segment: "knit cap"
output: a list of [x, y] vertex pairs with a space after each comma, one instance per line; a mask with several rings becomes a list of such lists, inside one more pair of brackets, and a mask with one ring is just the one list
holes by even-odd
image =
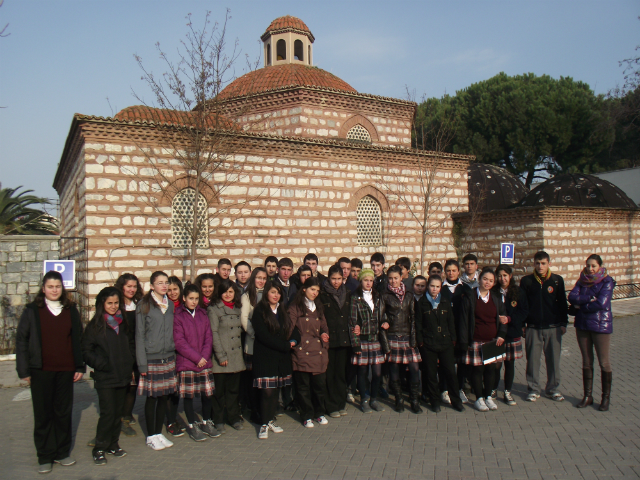
[[375, 278], [375, 275], [373, 270], [371, 269], [362, 269], [358, 277], [358, 281], [362, 281], [363, 279], [364, 278], [369, 276], [373, 278]]

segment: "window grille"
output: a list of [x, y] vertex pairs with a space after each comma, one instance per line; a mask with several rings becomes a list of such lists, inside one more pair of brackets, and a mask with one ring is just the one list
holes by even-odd
[[381, 211], [380, 206], [376, 200], [371, 196], [365, 196], [358, 202], [356, 214], [357, 220], [357, 235], [358, 245], [363, 246], [380, 246], [382, 243], [381, 239], [382, 235], [381, 220]]
[[[193, 229], [195, 189], [191, 188], [185, 188], [174, 197], [172, 204], [172, 244], [173, 248], [191, 248], [191, 234]], [[208, 218], [207, 203], [201, 192], [198, 196], [197, 206], [198, 220], [198, 237], [196, 241], [196, 248], [208, 248], [209, 244], [208, 237]]]
[[371, 143], [371, 137], [367, 129], [360, 125], [361, 124], [357, 124], [349, 130], [346, 137], [349, 140], [353, 140]]

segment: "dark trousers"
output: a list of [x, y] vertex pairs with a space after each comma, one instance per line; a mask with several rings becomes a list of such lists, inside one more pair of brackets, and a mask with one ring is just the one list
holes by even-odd
[[328, 412], [334, 412], [345, 409], [346, 405], [347, 387], [347, 367], [350, 356], [349, 347], [338, 347], [336, 348], [330, 348], [328, 352], [329, 356], [329, 361], [326, 373], [326, 408]]
[[232, 425], [241, 420], [240, 414], [239, 395], [242, 372], [226, 373], [214, 374], [215, 389], [212, 399], [212, 417], [214, 424], [224, 424], [224, 412], [226, 407], [228, 424]]
[[73, 378], [75, 372], [53, 372], [31, 369], [31, 391], [34, 414], [34, 441], [40, 465], [67, 458], [70, 454], [72, 439]]
[[140, 375], [138, 368], [134, 366], [135, 385], [131, 385], [127, 386], [127, 390], [123, 410], [122, 417], [132, 418], [132, 414], [136, 399], [138, 386]]
[[496, 365], [492, 364], [476, 366], [471, 366], [471, 383], [477, 399], [481, 397], [485, 398], [490, 396], [494, 386], [495, 380], [495, 375], [497, 375]]
[[305, 372], [294, 371], [293, 375], [296, 387], [296, 398], [298, 406], [300, 410], [302, 420], [314, 419], [326, 414], [325, 402], [326, 398], [326, 373], [316, 374]]
[[117, 448], [121, 429], [121, 419], [128, 388], [127, 386], [116, 388], [98, 388], [97, 391], [100, 410], [100, 414], [97, 426], [96, 437], [94, 452], [100, 450], [104, 451]]
[[441, 401], [441, 394], [438, 380], [438, 376], [442, 377], [446, 383], [452, 403], [457, 404], [461, 403], [459, 392], [459, 388], [455, 370], [455, 364], [454, 347], [453, 345], [441, 347], [421, 347], [422, 362], [427, 373], [427, 389], [431, 404], [434, 408], [440, 405]]

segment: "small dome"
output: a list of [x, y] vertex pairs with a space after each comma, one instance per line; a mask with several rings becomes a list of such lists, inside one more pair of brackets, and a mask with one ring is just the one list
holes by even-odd
[[300, 18], [287, 15], [274, 19], [261, 37], [263, 41], [270, 35], [276, 33], [281, 33], [291, 31], [305, 35], [309, 38], [312, 43], [315, 41], [314, 37], [308, 27]]
[[470, 205], [480, 202], [480, 204], [477, 211], [482, 212], [505, 209], [515, 203], [519, 202], [527, 193], [527, 189], [518, 178], [506, 170], [496, 166], [482, 163], [473, 163], [468, 168], [468, 185]]
[[296, 86], [302, 86], [328, 88], [351, 93], [358, 93], [355, 89], [335, 75], [316, 67], [299, 64], [280, 64], [282, 65], [268, 66], [248, 73], [230, 83], [219, 95], [223, 99], [254, 94], [285, 87]]
[[556, 206], [579, 207], [622, 208], [637, 208], [634, 202], [618, 187], [607, 181], [591, 175], [579, 174], [562, 174], [554, 177], [544, 182], [531, 191], [526, 197], [519, 202], [516, 206]]

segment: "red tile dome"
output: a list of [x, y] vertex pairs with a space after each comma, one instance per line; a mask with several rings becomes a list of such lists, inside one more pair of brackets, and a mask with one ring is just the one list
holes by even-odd
[[271, 34], [276, 33], [280, 33], [290, 31], [294, 31], [308, 36], [312, 43], [315, 40], [311, 32], [305, 23], [297, 17], [287, 15], [274, 19], [261, 37], [263, 41]]
[[317, 67], [295, 64], [281, 64], [283, 65], [268, 66], [246, 74], [230, 83], [219, 95], [223, 99], [254, 94], [276, 89], [293, 86], [302, 86], [326, 88], [352, 93], [358, 93], [355, 89], [338, 77]]

